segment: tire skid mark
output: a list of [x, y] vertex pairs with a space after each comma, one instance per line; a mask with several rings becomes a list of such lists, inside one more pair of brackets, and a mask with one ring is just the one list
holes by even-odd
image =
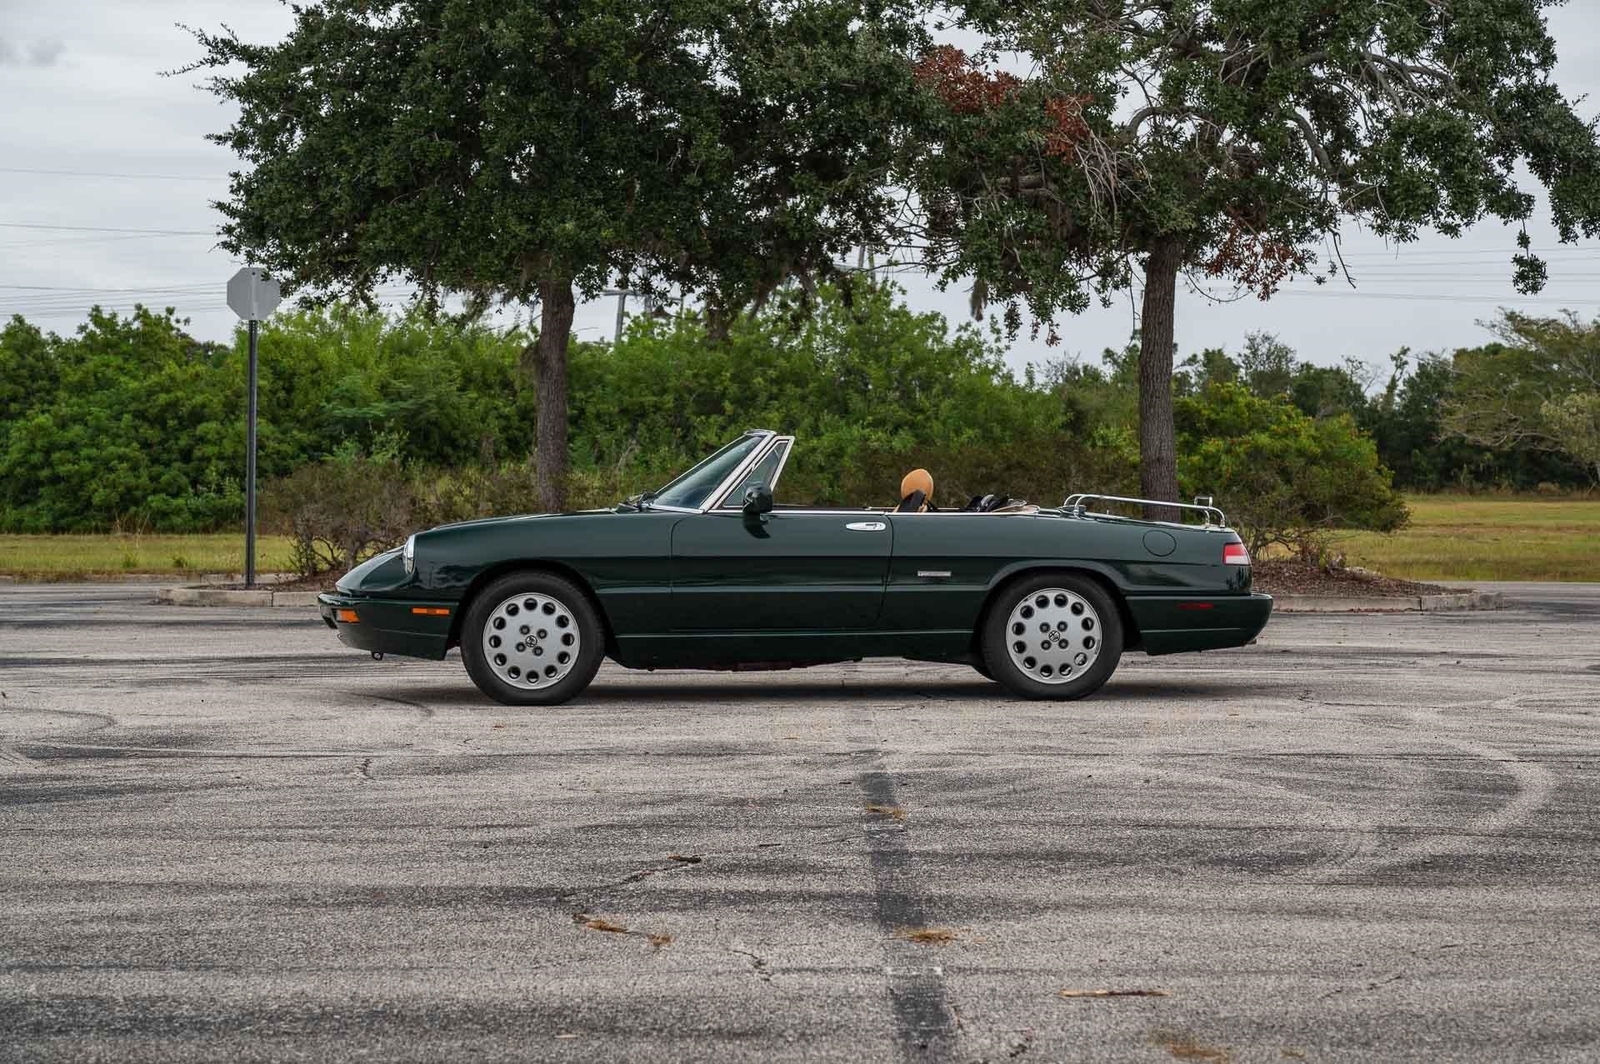
[[0, 768], [22, 772], [43, 772], [44, 768], [8, 744], [0, 743]]
[[402, 750], [300, 750], [238, 749], [183, 749], [168, 747], [50, 742], [46, 740], [34, 740], [13, 745], [33, 750], [32, 760], [79, 759], [78, 755], [101, 756], [114, 759], [187, 759], [191, 760], [280, 759], [342, 759], [411, 758], [437, 760], [443, 758], [517, 758], [545, 756], [515, 752], [498, 753], [487, 751], [442, 754], [424, 751]]
[[894, 936], [928, 926], [926, 903], [913, 871], [905, 825], [888, 811], [901, 809], [893, 780], [880, 753], [873, 752], [872, 766], [857, 775], [858, 790], [867, 805], [882, 811], [870, 813], [862, 827], [867, 838], [876, 920], [885, 937], [884, 966], [901, 1060], [909, 1062], [944, 1062], [955, 1060], [957, 1020], [945, 994], [943, 967], [927, 964], [927, 948]]
[[[1296, 879], [1316, 879], [1325, 874], [1325, 870], [1341, 868], [1375, 845], [1377, 834], [1371, 825], [1350, 814], [1340, 802], [1280, 784], [1254, 779], [1239, 779], [1225, 774], [1167, 767], [1159, 764], [1162, 755], [1152, 754], [1147, 759], [1123, 765], [1107, 765], [1102, 771], [1123, 775], [1156, 775], [1168, 780], [1181, 780], [1249, 795], [1267, 795], [1280, 800], [1297, 803], [1312, 803], [1323, 808], [1333, 827], [1323, 827], [1341, 842], [1326, 856], [1305, 868], [1285, 874]], [[1281, 830], [1288, 832], [1297, 830], [1285, 824]]]
[[1457, 827], [1438, 830], [1403, 843], [1386, 853], [1373, 855], [1339, 870], [1339, 879], [1352, 874], [1364, 874], [1434, 858], [1464, 854], [1479, 849], [1486, 843], [1510, 838], [1512, 830], [1527, 823], [1550, 801], [1558, 786], [1555, 774], [1542, 762], [1518, 758], [1502, 749], [1480, 742], [1444, 736], [1441, 741], [1511, 777], [1517, 792], [1504, 804]]
[[92, 722], [92, 726], [70, 734], [79, 735], [90, 734], [119, 724], [116, 718], [108, 714], [88, 711], [52, 709], [8, 702], [0, 710], [0, 721], [20, 715], [32, 715], [63, 718], [69, 720]]
[[[1148, 734], [1140, 739], [1127, 762], [1102, 766], [1098, 771], [1124, 775], [1144, 773], [1220, 787], [1244, 794], [1267, 795], [1300, 805], [1313, 804], [1327, 811], [1318, 833], [1329, 833], [1343, 841], [1317, 862], [1285, 874], [1291, 878], [1317, 883], [1375, 852], [1383, 832], [1378, 824], [1351, 811], [1348, 797], [1327, 797], [1281, 783], [1251, 777], [1243, 779], [1223, 773], [1220, 768], [1206, 771], [1205, 761], [1227, 762], [1237, 759], [1275, 761], [1282, 759], [1295, 763], [1310, 760], [1340, 759], [1371, 764], [1389, 778], [1399, 777], [1401, 793], [1426, 775], [1426, 763], [1437, 757], [1431, 754], [1393, 754], [1374, 756], [1348, 752], [1237, 751], [1199, 755], [1185, 751], [1162, 752], [1157, 745], [1169, 736]], [[1302, 695], [1289, 704], [1296, 709], [1327, 707], [1331, 704]], [[1175, 760], [1199, 766], [1175, 768], [1159, 763]], [[1376, 727], [1388, 727], [1387, 722], [1361, 722]]]
[[367, 696], [377, 701], [393, 704], [415, 711], [424, 720], [435, 718], [435, 710], [422, 702], [402, 697], [376, 694]]

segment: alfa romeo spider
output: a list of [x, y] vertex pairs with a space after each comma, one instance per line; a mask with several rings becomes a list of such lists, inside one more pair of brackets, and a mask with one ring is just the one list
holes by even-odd
[[491, 518], [425, 530], [354, 568], [318, 600], [322, 617], [346, 645], [374, 653], [441, 659], [458, 646], [468, 675], [485, 696], [508, 705], [552, 705], [571, 699], [590, 685], [604, 657], [636, 669], [784, 669], [882, 656], [968, 665], [1022, 698], [1068, 700], [1090, 695], [1107, 682], [1125, 650], [1160, 655], [1244, 646], [1267, 624], [1273, 600], [1251, 591], [1250, 558], [1240, 538], [1214, 506], [1159, 503], [1193, 520], [1146, 521], [1108, 512], [1134, 499], [1074, 494], [1057, 508], [978, 498], [959, 510], [933, 510], [918, 491], [897, 506], [845, 508], [787, 505], [775, 500], [796, 438], [760, 429], [743, 434], [666, 485], [604, 510]]

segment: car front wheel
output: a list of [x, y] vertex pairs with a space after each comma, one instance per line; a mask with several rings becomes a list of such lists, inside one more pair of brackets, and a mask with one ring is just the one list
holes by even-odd
[[604, 654], [604, 635], [598, 614], [586, 595], [570, 581], [547, 572], [511, 573], [492, 582], [475, 597], [462, 623], [461, 648], [466, 671], [481, 692], [505, 705], [553, 705], [567, 701], [585, 689], [594, 677]]
[[1068, 573], [1042, 573], [1025, 577], [1004, 589], [985, 621], [982, 636], [984, 660], [995, 679], [1019, 696], [1032, 699], [1071, 700], [1084, 697], [1099, 689], [1117, 668], [1123, 644], [1122, 624], [1114, 601], [1106, 590], [1092, 579]]

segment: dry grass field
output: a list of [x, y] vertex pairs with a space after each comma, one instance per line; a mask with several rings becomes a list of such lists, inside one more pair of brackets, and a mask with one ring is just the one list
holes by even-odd
[[1600, 581], [1600, 499], [1549, 499], [1532, 496], [1504, 496], [1426, 495], [1406, 498], [1412, 514], [1411, 526], [1395, 534], [1343, 533], [1337, 536], [1337, 549], [1343, 551], [1349, 564], [1371, 568], [1386, 575], [1426, 581], [1499, 580]]
[[[237, 573], [243, 569], [244, 543], [242, 533], [188, 535], [132, 534], [0, 535], [0, 573], [37, 580], [78, 580], [111, 575]], [[284, 537], [264, 536], [258, 540], [257, 570], [267, 572], [288, 568], [289, 544]]]
[[[1600, 499], [1549, 499], [1531, 496], [1428, 495], [1408, 497], [1413, 523], [1396, 534], [1339, 533], [1335, 543], [1349, 562], [1392, 576], [1425, 581], [1470, 580], [1551, 580], [1600, 581]], [[110, 574], [182, 574], [240, 572], [243, 562], [243, 540], [238, 533], [194, 535], [0, 535], [0, 574], [43, 580], [85, 579]], [[288, 568], [288, 541], [282, 537], [263, 536], [258, 547], [258, 569], [264, 573]]]

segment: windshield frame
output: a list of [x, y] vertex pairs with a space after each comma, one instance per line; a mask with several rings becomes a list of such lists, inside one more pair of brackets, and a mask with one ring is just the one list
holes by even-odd
[[[649, 508], [690, 513], [703, 513], [709, 509], [762, 458], [776, 433], [771, 430], [749, 430], [718, 449], [654, 492], [646, 495], [643, 504]], [[665, 494], [676, 486], [693, 478], [711, 464], [731, 450], [753, 439], [755, 443], [735, 467], [704, 496], [701, 505], [693, 506], [655, 502], [656, 498]]]
[[742, 477], [724, 485], [722, 498], [706, 507], [706, 512], [741, 510], [744, 502], [739, 493], [747, 480], [778, 451], [782, 449], [780, 460], [765, 484], [776, 495], [776, 488], [794, 448], [795, 436], [781, 435], [770, 440], [758, 459], [747, 467]]

